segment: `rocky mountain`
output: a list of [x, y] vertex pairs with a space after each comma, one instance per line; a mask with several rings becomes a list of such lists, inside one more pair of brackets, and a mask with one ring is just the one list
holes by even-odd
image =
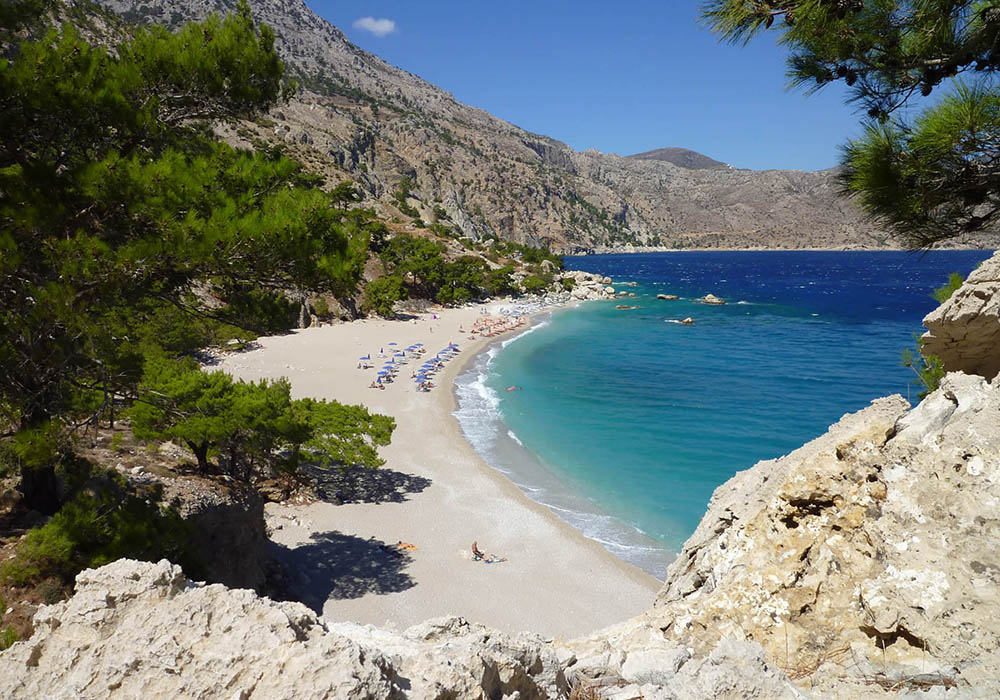
[[672, 163], [678, 167], [695, 170], [712, 169], [732, 169], [730, 165], [710, 158], [692, 150], [681, 148], [672, 147], [658, 149], [632, 155], [627, 157], [636, 160], [652, 160]]
[[[853, 205], [839, 196], [830, 172], [754, 171], [704, 167], [704, 160], [680, 154], [625, 158], [592, 150], [577, 152], [553, 138], [529, 132], [455, 99], [451, 94], [352, 45], [340, 31], [313, 13], [301, 0], [251, 0], [254, 16], [276, 30], [279, 51], [304, 91], [260, 122], [226, 129], [223, 135], [237, 144], [279, 143], [333, 183], [352, 178], [384, 217], [414, 226], [414, 209], [423, 223], [437, 222], [473, 239], [497, 236], [565, 252], [632, 250], [645, 247], [822, 248], [868, 248], [885, 246], [889, 239], [861, 217]], [[237, 0], [99, 0], [129, 21], [162, 23], [170, 26], [234, 8]], [[404, 178], [413, 185], [401, 200], [398, 196]]]

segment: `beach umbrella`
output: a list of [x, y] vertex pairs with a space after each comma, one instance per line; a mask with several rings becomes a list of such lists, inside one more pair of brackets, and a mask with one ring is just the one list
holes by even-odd
[[422, 347], [423, 345], [423, 343], [418, 343], [420, 342], [416, 343], [415, 342], [415, 347]]
[[370, 360], [370, 355], [366, 355], [359, 358], [361, 360]]
[[378, 376], [383, 376], [388, 374], [388, 372], [386, 371], [379, 371], [378, 374]]
[[399, 344], [395, 342], [390, 342], [386, 345], [393, 346], [395, 346]]
[[398, 352], [400, 353], [395, 353], [395, 356], [398, 357], [405, 357], [405, 353], [403, 352]]

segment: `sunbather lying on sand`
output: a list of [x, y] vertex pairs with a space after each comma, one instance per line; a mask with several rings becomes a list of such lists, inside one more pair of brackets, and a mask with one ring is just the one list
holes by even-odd
[[478, 549], [477, 542], [474, 541], [472, 547], [472, 551], [475, 561], [481, 561], [488, 564], [497, 563], [508, 561], [505, 557], [502, 558], [495, 555], [488, 555]]

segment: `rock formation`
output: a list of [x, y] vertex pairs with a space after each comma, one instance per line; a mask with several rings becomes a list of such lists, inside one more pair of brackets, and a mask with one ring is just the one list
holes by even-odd
[[993, 378], [1000, 372], [1000, 295], [995, 294], [1000, 281], [1000, 253], [996, 253], [971, 273], [965, 283], [945, 302], [924, 319], [924, 325], [929, 329], [922, 337], [924, 353], [939, 357], [947, 371], [960, 371]]
[[[253, 0], [253, 16], [276, 30], [276, 45], [290, 72], [306, 90], [261, 121], [223, 129], [226, 140], [243, 145], [275, 143], [333, 184], [350, 177], [383, 216], [408, 224], [414, 217], [401, 213], [394, 196], [404, 176], [414, 183], [407, 202], [427, 222], [445, 213], [441, 222], [476, 240], [492, 235], [569, 252], [636, 250], [646, 247], [815, 248], [874, 248], [886, 246], [889, 238], [862, 217], [852, 202], [840, 197], [834, 171], [754, 171], [704, 166], [716, 162], [691, 152], [667, 149], [630, 158], [590, 150], [578, 153], [554, 138], [528, 132], [476, 108], [459, 103], [451, 94], [352, 45], [340, 31], [313, 13], [301, 0]], [[237, 0], [99, 0], [129, 20], [175, 25], [216, 11], [233, 10]]]

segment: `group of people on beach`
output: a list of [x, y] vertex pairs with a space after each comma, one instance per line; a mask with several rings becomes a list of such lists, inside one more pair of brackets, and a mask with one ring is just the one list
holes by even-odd
[[[510, 316], [498, 318], [485, 314], [475, 322], [469, 332], [469, 340], [475, 340], [479, 337], [494, 337], [498, 335], [515, 329], [523, 326], [525, 322], [523, 318], [519, 316]], [[461, 326], [459, 332], [464, 333], [467, 332]]]

